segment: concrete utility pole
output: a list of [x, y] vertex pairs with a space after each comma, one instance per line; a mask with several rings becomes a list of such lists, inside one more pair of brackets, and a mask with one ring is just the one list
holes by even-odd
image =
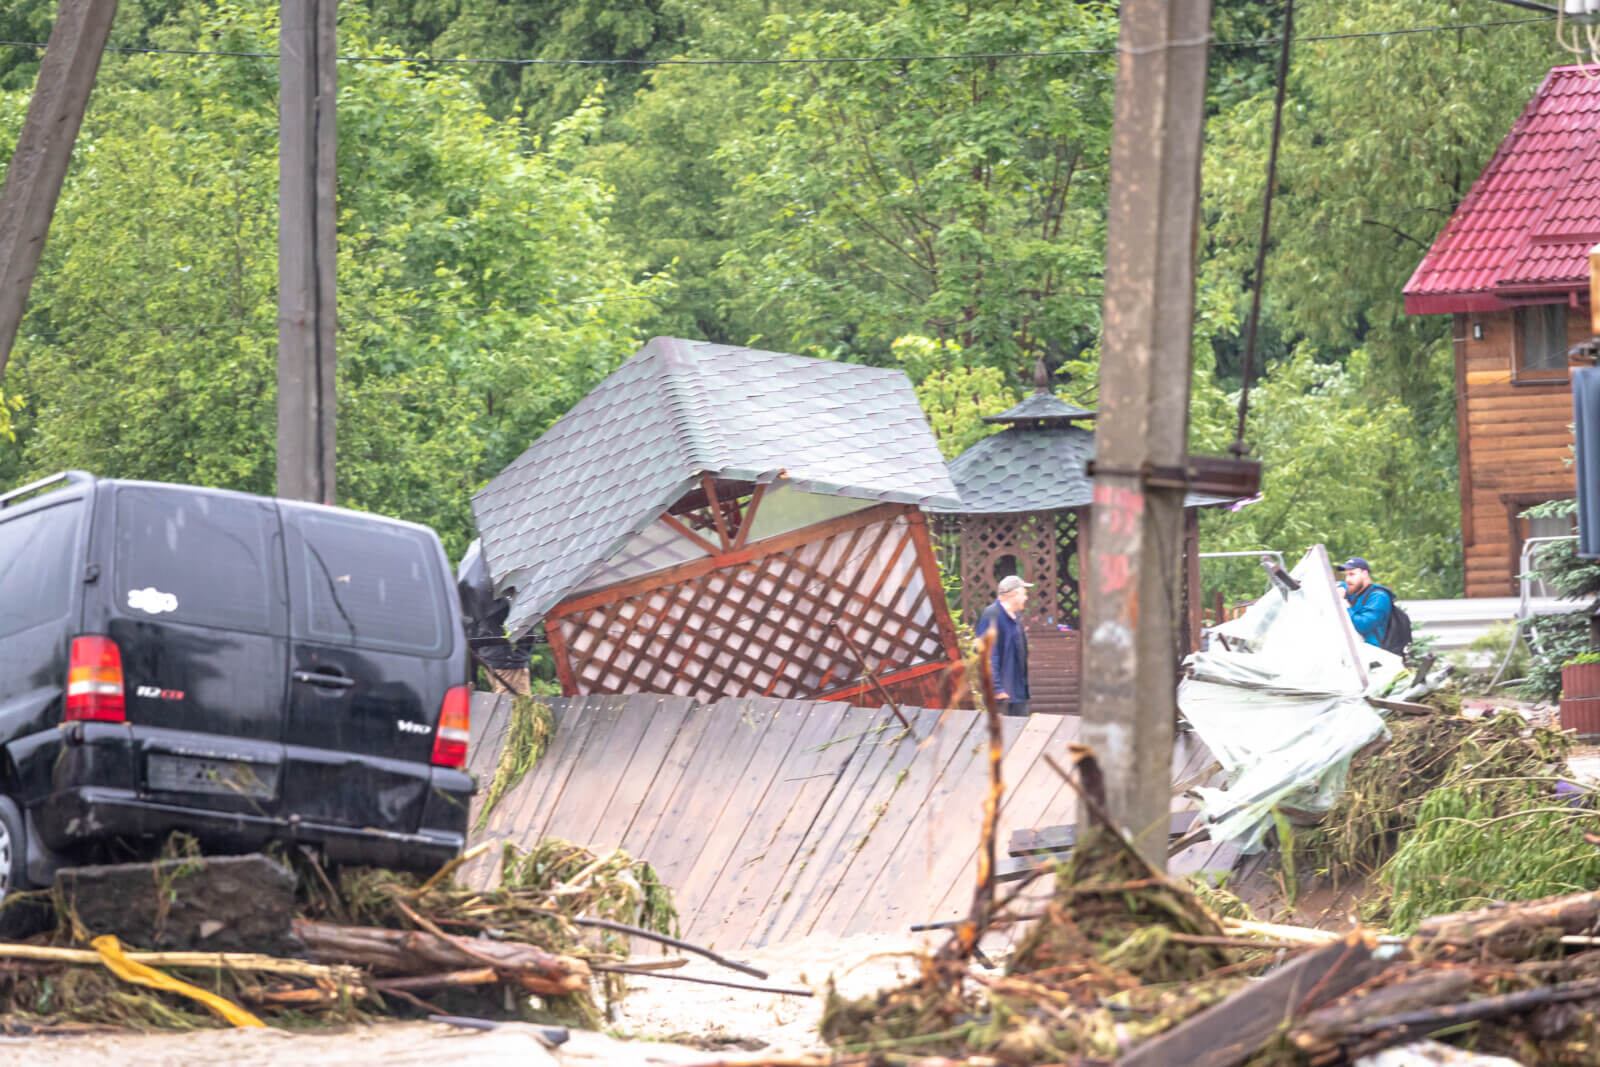
[[29, 109], [0, 192], [0, 371], [3, 375], [42, 253], [55, 207], [117, 7], [116, 0], [63, 0], [44, 54]]
[[1108, 811], [1158, 869], [1165, 869], [1181, 597], [1183, 528], [1199, 180], [1211, 0], [1123, 0], [1111, 159], [1106, 282], [1087, 593], [1084, 612], [1083, 737], [1096, 752], [1106, 779]]
[[277, 453], [277, 492], [280, 496], [332, 504], [335, 498], [336, 160], [336, 0], [283, 0], [281, 7], [280, 57], [279, 321]]

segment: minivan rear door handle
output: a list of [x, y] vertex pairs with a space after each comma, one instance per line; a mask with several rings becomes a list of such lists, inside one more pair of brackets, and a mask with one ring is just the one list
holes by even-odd
[[355, 685], [355, 679], [339, 675], [325, 674], [301, 670], [297, 670], [292, 673], [295, 681], [320, 686], [335, 688], [349, 688]]

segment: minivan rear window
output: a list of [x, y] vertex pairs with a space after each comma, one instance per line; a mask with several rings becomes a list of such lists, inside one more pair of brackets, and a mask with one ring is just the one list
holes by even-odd
[[0, 521], [0, 636], [8, 636], [61, 618], [68, 610], [73, 583], [71, 575], [81, 504], [74, 501]]
[[124, 615], [232, 630], [268, 633], [281, 632], [279, 568], [273, 561], [278, 516], [271, 502], [244, 498], [153, 487], [125, 486], [117, 491], [115, 534], [115, 571], [117, 608]]
[[448, 651], [448, 614], [443, 600], [437, 550], [431, 538], [419, 531], [349, 516], [302, 512], [291, 517], [300, 543], [295, 637], [303, 639], [431, 654]]

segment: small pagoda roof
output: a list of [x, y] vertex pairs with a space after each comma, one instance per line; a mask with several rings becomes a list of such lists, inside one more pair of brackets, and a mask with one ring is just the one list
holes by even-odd
[[1094, 431], [1085, 427], [1070, 425], [1038, 426], [1014, 425], [978, 442], [949, 462], [949, 471], [961, 500], [959, 507], [941, 510], [964, 514], [1048, 511], [1088, 507], [1093, 499], [1093, 483], [1085, 468], [1095, 453]]
[[1076, 422], [1095, 419], [1097, 413], [1068, 403], [1047, 392], [1037, 391], [1003, 413], [982, 417], [985, 423], [1014, 425], [1025, 423], [1049, 427], [1070, 425]]

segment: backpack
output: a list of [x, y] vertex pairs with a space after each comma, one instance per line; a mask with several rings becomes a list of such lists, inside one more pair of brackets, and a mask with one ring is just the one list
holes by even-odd
[[1413, 635], [1411, 619], [1405, 610], [1399, 605], [1397, 597], [1392, 590], [1385, 586], [1374, 583], [1371, 588], [1380, 589], [1388, 593], [1391, 599], [1391, 609], [1386, 633], [1380, 645], [1384, 650], [1403, 657], [1412, 640]]

